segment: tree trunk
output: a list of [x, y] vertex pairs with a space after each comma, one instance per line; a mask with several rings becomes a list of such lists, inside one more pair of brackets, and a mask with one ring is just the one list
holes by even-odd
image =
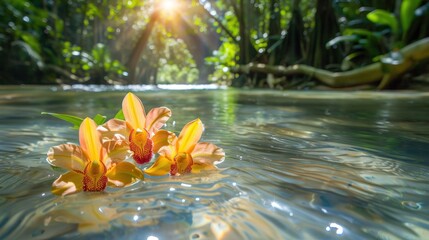
[[320, 68], [325, 68], [329, 65], [334, 64], [339, 64], [342, 59], [340, 49], [326, 49], [326, 43], [331, 39], [335, 38], [337, 33], [340, 32], [339, 27], [332, 4], [332, 0], [318, 0], [316, 4], [315, 27], [311, 36], [310, 44], [309, 49], [308, 59], [307, 63], [312, 66]]
[[255, 49], [251, 43], [250, 38], [250, 33], [249, 18], [251, 17], [249, 14], [251, 6], [250, 5], [250, 1], [246, 0], [240, 0], [239, 3], [240, 4], [239, 11], [237, 14], [237, 16], [239, 24], [239, 33], [240, 37], [239, 44], [239, 64], [246, 64], [250, 62], [252, 57], [253, 58], [256, 54], [256, 50]]
[[151, 16], [148, 23], [142, 33], [133, 50], [130, 58], [126, 66], [127, 66], [129, 73], [128, 80], [128, 84], [136, 84], [137, 81], [136, 76], [136, 69], [141, 57], [141, 55], [146, 47], [148, 42], [149, 37], [156, 22], [159, 16], [159, 11], [154, 11]]
[[271, 0], [270, 5], [270, 17], [268, 29], [268, 34], [269, 38], [268, 40], [267, 49], [269, 56], [268, 64], [278, 64], [281, 58], [280, 54], [279, 53], [278, 48], [281, 38], [280, 17], [280, 13], [279, 9], [280, 1], [276, 0]]
[[282, 65], [287, 65], [285, 66], [296, 64], [301, 62], [304, 60], [306, 53], [306, 40], [304, 34], [304, 25], [300, 8], [299, 7], [300, 0], [294, 0], [292, 8], [292, 16], [291, 20], [288, 25], [287, 34], [284, 39], [283, 43], [280, 50], [283, 54], [284, 57], [282, 61]]

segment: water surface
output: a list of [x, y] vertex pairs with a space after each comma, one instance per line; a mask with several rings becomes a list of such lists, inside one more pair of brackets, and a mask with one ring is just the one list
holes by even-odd
[[[221, 90], [179, 90], [144, 87], [30, 87], [0, 87], [0, 239], [90, 238], [95, 239], [371, 239], [426, 239], [429, 233], [429, 93], [311, 92], [286, 92]], [[124, 189], [108, 189], [103, 193], [81, 193], [59, 198], [50, 193], [51, 183], [63, 172], [51, 169], [45, 160], [49, 147], [68, 142], [78, 143], [77, 132], [66, 123], [46, 115], [40, 115], [41, 111], [65, 113], [82, 116], [95, 116], [98, 112], [111, 117], [118, 111], [123, 97], [130, 90], [140, 97], [148, 110], [153, 107], [167, 106], [173, 110], [173, 116], [164, 128], [178, 133], [184, 124], [198, 117], [206, 124], [203, 139], [225, 148], [226, 160], [219, 165], [219, 171], [176, 177], [147, 177], [144, 181]]]

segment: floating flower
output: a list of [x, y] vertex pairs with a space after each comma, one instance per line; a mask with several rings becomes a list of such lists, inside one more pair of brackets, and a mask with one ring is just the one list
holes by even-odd
[[194, 173], [199, 172], [204, 169], [205, 170], [215, 169], [214, 164], [222, 161], [225, 155], [224, 150], [213, 144], [204, 142], [198, 143], [205, 128], [199, 118], [190, 122], [184, 126], [178, 138], [173, 134], [163, 132], [164, 136], [162, 139], [164, 143], [158, 145], [162, 146], [159, 150], [160, 155], [149, 169], [145, 170], [145, 173], [152, 175], [164, 175], [168, 173], [171, 175], [179, 175], [192, 172]]
[[47, 160], [51, 165], [71, 170], [62, 175], [53, 183], [52, 192], [57, 195], [65, 195], [81, 191], [103, 191], [107, 185], [115, 187], [123, 187], [131, 184], [135, 182], [139, 179], [143, 179], [143, 172], [132, 163], [122, 161], [130, 155], [128, 145], [120, 138], [113, 138], [107, 141], [102, 141], [101, 135], [97, 130], [97, 124], [91, 119], [86, 117], [81, 124], [79, 130], [79, 138], [80, 146], [72, 144], [64, 144], [50, 148], [47, 154]]
[[124, 98], [122, 104], [122, 109], [126, 123], [120, 120], [114, 119], [110, 120], [99, 129], [102, 133], [104, 137], [112, 137], [116, 134], [123, 134], [129, 141], [129, 147], [133, 154], [133, 158], [137, 163], [142, 164], [149, 162], [153, 155], [154, 150], [158, 149], [154, 144], [153, 140], [157, 138], [156, 134], [171, 116], [171, 110], [165, 107], [152, 108], [146, 116], [144, 106], [139, 98], [132, 93], [128, 93]]

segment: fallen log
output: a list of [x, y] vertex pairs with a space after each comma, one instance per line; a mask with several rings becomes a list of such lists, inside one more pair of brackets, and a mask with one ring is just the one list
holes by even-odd
[[[233, 73], [243, 73], [248, 74], [252, 72], [272, 74], [280, 76], [286, 76], [302, 74], [312, 77], [331, 87], [349, 87], [353, 86], [379, 82], [378, 88], [383, 89], [388, 86], [391, 82], [410, 70], [423, 61], [429, 60], [429, 38], [425, 38], [408, 45], [398, 51], [389, 53], [382, 58], [382, 62], [375, 63], [359, 68], [343, 72], [332, 72], [327, 70], [321, 69], [306, 65], [299, 64], [286, 67], [282, 66], [275, 66], [257, 63], [251, 63], [231, 69]], [[398, 59], [393, 59], [392, 56], [400, 57]]]

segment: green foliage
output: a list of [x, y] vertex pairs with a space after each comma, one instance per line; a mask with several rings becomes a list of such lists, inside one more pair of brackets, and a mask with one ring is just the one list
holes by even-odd
[[109, 41], [116, 40], [124, 23], [124, 16], [134, 11], [139, 11], [142, 4], [135, 0], [125, 1], [48, 1], [6, 0], [0, 2], [0, 71], [4, 73], [0, 78], [3, 83], [53, 83], [59, 77], [67, 82], [71, 79], [78, 79], [92, 83], [105, 83], [109, 80], [120, 78], [126, 69], [118, 59], [123, 52], [118, 52], [114, 49]]
[[38, 83], [38, 80], [33, 77], [44, 65], [43, 55], [45, 52], [44, 46], [46, 45], [38, 40], [42, 37], [50, 37], [52, 34], [52, 25], [48, 23], [49, 16], [49, 12], [43, 9], [38, 8], [35, 3], [23, 0], [5, 0], [0, 2], [0, 72], [2, 72], [0, 79], [2, 83], [11, 83], [9, 79], [13, 77], [30, 79], [30, 83]]
[[394, 35], [397, 35], [399, 31], [398, 22], [394, 14], [381, 9], [377, 9], [367, 14], [367, 18], [372, 22], [376, 24], [385, 25], [389, 26], [391, 29]]
[[421, 4], [421, 0], [403, 0], [401, 4], [400, 14], [401, 18], [401, 23], [403, 34], [402, 39], [405, 39], [405, 36], [409, 29], [415, 17], [415, 11], [419, 6]]
[[399, 45], [404, 45], [405, 38], [413, 21], [416, 17], [416, 9], [421, 5], [421, 0], [403, 0], [400, 7], [400, 12], [399, 19], [392, 13], [381, 9], [377, 9], [367, 14], [367, 18], [371, 21], [376, 24], [380, 24], [389, 26], [393, 33], [395, 38], [395, 42], [399, 42]]
[[111, 73], [115, 73], [119, 75], [123, 73], [125, 69], [123, 65], [117, 60], [112, 60], [110, 51], [107, 48], [104, 44], [100, 43], [97, 43], [91, 51], [91, 58], [88, 58], [88, 60], [87, 64], [89, 68], [87, 69], [92, 69], [95, 71], [102, 71], [107, 73], [107, 74]]
[[207, 22], [206, 22], [199, 16], [193, 16], [193, 24], [197, 27], [200, 32], [207, 32], [208, 25]]
[[44, 114], [52, 116], [70, 123], [73, 124], [73, 128], [76, 129], [78, 129], [81, 124], [83, 120], [82, 118], [66, 114], [51, 113], [47, 112], [43, 112], [40, 114]]
[[[347, 70], [351, 66], [357, 67], [382, 60], [385, 54], [394, 50], [402, 47], [411, 41], [418, 40], [408, 38], [410, 29], [415, 21], [420, 4], [423, 2], [419, 0], [403, 0], [400, 4], [398, 13], [394, 13], [387, 9], [392, 9], [392, 5], [387, 3], [378, 5], [385, 8], [385, 9], [376, 9], [366, 13], [361, 9], [367, 9], [350, 2], [340, 8], [340, 12], [347, 18], [353, 19], [348, 22], [353, 23], [343, 29], [342, 35], [331, 40], [326, 47], [331, 47], [345, 41], [348, 45], [349, 53], [344, 59], [343, 65], [346, 66], [343, 70]], [[351, 61], [355, 61], [354, 65]]]
[[146, 48], [142, 57], [142, 62], [145, 62], [144, 71], [147, 75], [142, 76], [145, 79], [151, 79], [153, 82], [146, 81], [145, 83], [169, 84], [176, 83], [188, 84], [195, 83], [198, 79], [198, 70], [194, 59], [188, 48], [188, 46], [185, 41], [174, 36], [175, 33], [171, 32], [164, 26], [158, 24], [158, 28], [154, 29], [150, 37], [148, 45]]
[[121, 108], [115, 115], [114, 118], [117, 119], [121, 120], [125, 120], [124, 114]]
[[211, 77], [215, 81], [222, 82], [226, 82], [234, 77], [228, 70], [236, 65], [238, 52], [239, 50], [238, 45], [230, 42], [225, 42], [220, 46], [219, 50], [214, 52], [212, 57], [206, 58], [206, 62], [214, 66], [215, 70]]
[[[230, 70], [238, 65], [252, 62], [278, 65], [306, 61], [315, 51], [309, 48], [313, 34], [319, 28], [315, 21], [315, 1], [303, 0], [257, 0], [253, 1], [207, 0], [176, 0], [181, 6], [179, 12], [158, 18], [137, 65], [136, 70], [137, 83], [198, 83], [210, 73], [210, 80], [228, 84], [236, 77]], [[5, 0], [0, 2], [0, 83], [56, 83], [60, 80], [65, 83], [93, 83], [97, 84], [128, 83], [127, 79], [130, 56], [156, 8], [157, 1], [130, 0], [126, 1], [113, 0], [109, 1], [101, 0], [51, 1]], [[340, 32], [330, 42], [323, 41], [327, 48], [344, 50], [343, 71], [381, 60], [384, 54], [418, 39], [429, 35], [429, 2], [425, 0], [402, 0], [398, 6], [386, 1], [343, 0], [333, 1], [341, 27]], [[292, 10], [300, 12], [299, 39], [289, 32]], [[299, 59], [290, 60], [286, 56], [298, 49], [303, 51]], [[332, 65], [340, 65], [336, 58]], [[287, 48], [283, 43], [290, 43]]]
[[[240, 64], [246, 64], [250, 62], [257, 62], [268, 63], [268, 59], [273, 55], [277, 55], [274, 62], [269, 64], [281, 64], [285, 62], [286, 55], [284, 51], [293, 51], [280, 48], [285, 38], [292, 14], [292, 5], [293, 1], [269, 0], [245, 1], [221, 1], [207, 0], [205, 5], [208, 5], [207, 10], [214, 13], [214, 20], [212, 26], [216, 28], [222, 42], [219, 48], [213, 52], [213, 56], [206, 58], [206, 62], [214, 66], [215, 72], [211, 75], [211, 79], [224, 83], [230, 84], [236, 76], [228, 70]], [[303, 10], [304, 14], [302, 18], [305, 28], [300, 30], [303, 36], [308, 36], [314, 25], [314, 1], [303, 0], [298, 2], [298, 6]], [[270, 30], [270, 26], [275, 26], [275, 31]], [[307, 42], [295, 43], [304, 46]], [[274, 25], [270, 25], [274, 17]], [[302, 41], [309, 41], [303, 37]]]
[[110, 53], [104, 44], [98, 43], [92, 48], [90, 52], [86, 52], [82, 50], [78, 45], [73, 45], [69, 42], [64, 42], [64, 46], [62, 51], [67, 68], [74, 74], [82, 75], [87, 77], [96, 78], [98, 74], [103, 74], [106, 78], [114, 74], [119, 75], [123, 74], [125, 67], [117, 60], [112, 60]]
[[[65, 121], [72, 124], [74, 126], [71, 128], [75, 129], [79, 129], [79, 128], [81, 124], [84, 119], [81, 118], [76, 116], [65, 114], [64, 114], [45, 112], [40, 113], [44, 115], [49, 115]], [[98, 114], [93, 118], [94, 122], [98, 125], [100, 125], [104, 124], [107, 118], [107, 117], [100, 114]]]
[[102, 114], [97, 114], [93, 119], [96, 124], [99, 125], [103, 125], [101, 124], [105, 123], [106, 119], [106, 116], [100, 115]]

